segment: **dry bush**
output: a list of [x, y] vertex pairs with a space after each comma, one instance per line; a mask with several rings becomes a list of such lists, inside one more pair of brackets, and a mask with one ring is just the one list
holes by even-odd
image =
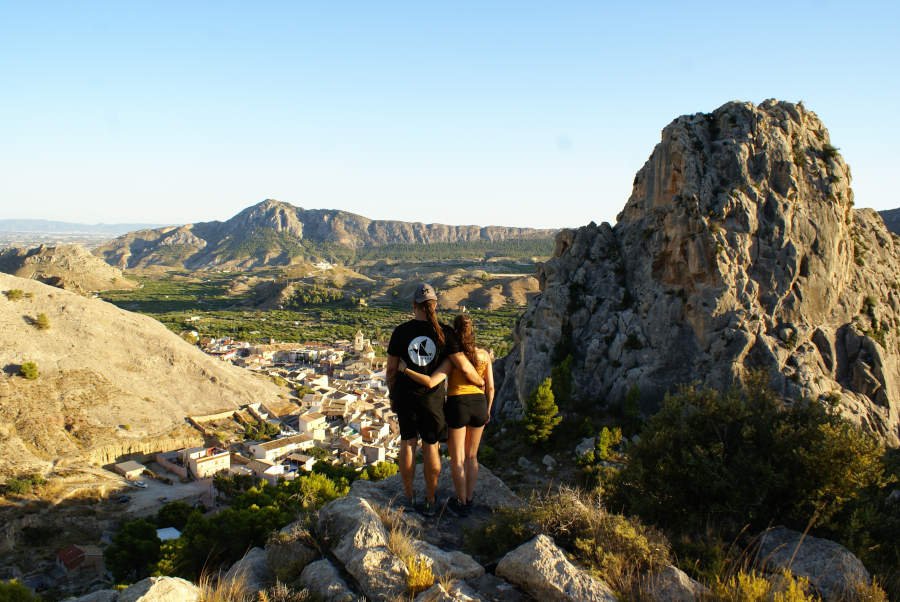
[[407, 580], [407, 584], [408, 592], [414, 596], [419, 593], [428, 589], [434, 584], [435, 579], [430, 562], [425, 557], [416, 555], [402, 557], [408, 571]]
[[387, 547], [394, 555], [402, 559], [413, 557], [417, 554], [414, 544], [414, 537], [411, 531], [407, 527], [400, 525], [396, 525], [388, 531]]
[[816, 602], [820, 599], [812, 593], [808, 579], [801, 577], [796, 577], [786, 570], [779, 575], [768, 578], [756, 572], [742, 570], [729, 578], [722, 580], [717, 580], [712, 586], [710, 592], [710, 600], [717, 602]]
[[561, 487], [555, 492], [532, 499], [530, 513], [539, 530], [553, 537], [557, 544], [574, 554], [578, 559], [596, 572], [621, 594], [639, 592], [641, 575], [671, 563], [669, 545], [664, 535], [632, 518], [608, 512], [602, 503], [598, 492], [590, 493], [567, 487]]

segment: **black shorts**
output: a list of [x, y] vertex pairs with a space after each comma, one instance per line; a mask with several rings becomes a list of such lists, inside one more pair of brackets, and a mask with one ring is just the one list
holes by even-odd
[[444, 417], [443, 402], [443, 389], [435, 395], [423, 396], [412, 396], [397, 400], [392, 400], [392, 407], [398, 418], [401, 440], [408, 440], [421, 438], [424, 443], [431, 444], [447, 440], [447, 425]]
[[465, 427], [483, 427], [488, 420], [487, 401], [483, 393], [448, 396], [444, 412], [448, 426], [452, 429], [457, 429]]

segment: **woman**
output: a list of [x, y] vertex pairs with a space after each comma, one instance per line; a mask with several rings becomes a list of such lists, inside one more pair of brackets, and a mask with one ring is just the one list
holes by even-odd
[[489, 420], [494, 394], [494, 385], [490, 353], [475, 346], [474, 327], [472, 320], [467, 314], [456, 316], [454, 328], [461, 350], [484, 382], [483, 388], [473, 384], [462, 371], [454, 367], [453, 363], [446, 359], [430, 376], [408, 370], [404, 362], [400, 364], [399, 370], [417, 383], [429, 387], [436, 387], [444, 378], [448, 380], [447, 402], [443, 411], [449, 428], [448, 448], [451, 459], [451, 472], [456, 498], [449, 501], [449, 505], [457, 514], [466, 515], [471, 509], [479, 469], [477, 454], [484, 427]]

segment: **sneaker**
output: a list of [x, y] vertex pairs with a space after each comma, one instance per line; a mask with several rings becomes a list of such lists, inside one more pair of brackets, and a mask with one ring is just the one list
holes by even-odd
[[436, 516], [437, 512], [437, 507], [436, 500], [429, 501], [427, 499], [417, 506], [417, 509], [424, 517], [429, 518]]
[[454, 496], [449, 499], [447, 504], [449, 509], [456, 515], [459, 517], [464, 517], [468, 516], [470, 508], [467, 504], [460, 502], [458, 498]]

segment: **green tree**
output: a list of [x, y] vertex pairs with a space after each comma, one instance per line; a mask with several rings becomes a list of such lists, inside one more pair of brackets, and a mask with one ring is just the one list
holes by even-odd
[[45, 313], [39, 313], [35, 321], [35, 326], [40, 330], [46, 330], [50, 328], [50, 321], [48, 317]]
[[597, 460], [604, 461], [609, 459], [610, 453], [610, 449], [620, 443], [622, 439], [622, 432], [620, 428], [616, 427], [611, 430], [604, 426], [598, 435], [595, 444], [595, 456]]
[[169, 527], [174, 527], [180, 531], [184, 529], [190, 517], [194, 513], [200, 513], [197, 509], [182, 501], [176, 501], [164, 505], [158, 512], [156, 516], [156, 523], [160, 528]]
[[150, 575], [152, 569], [159, 559], [160, 551], [160, 541], [156, 534], [156, 526], [151, 522], [145, 519], [139, 519], [132, 521], [126, 522], [115, 535], [112, 544], [104, 551], [104, 559], [107, 567], [118, 582], [133, 582]]
[[552, 386], [552, 379], [548, 376], [538, 387], [527, 400], [523, 422], [527, 440], [531, 443], [543, 443], [548, 440], [553, 430], [560, 422], [559, 409], [555, 402]]
[[11, 289], [4, 292], [8, 300], [13, 301], [17, 301], [22, 299], [25, 295], [23, 290], [19, 289]]
[[29, 380], [36, 380], [39, 376], [39, 372], [38, 367], [36, 363], [31, 361], [26, 361], [20, 366], [19, 373], [21, 376]]
[[392, 476], [398, 472], [398, 465], [392, 462], [380, 462], [369, 466], [363, 471], [364, 474], [359, 478], [361, 478], [373, 481], [378, 481]]
[[558, 364], [551, 368], [551, 375], [552, 389], [556, 404], [561, 407], [568, 407], [572, 400], [573, 387], [572, 370], [572, 363], [573, 359], [570, 353]]

